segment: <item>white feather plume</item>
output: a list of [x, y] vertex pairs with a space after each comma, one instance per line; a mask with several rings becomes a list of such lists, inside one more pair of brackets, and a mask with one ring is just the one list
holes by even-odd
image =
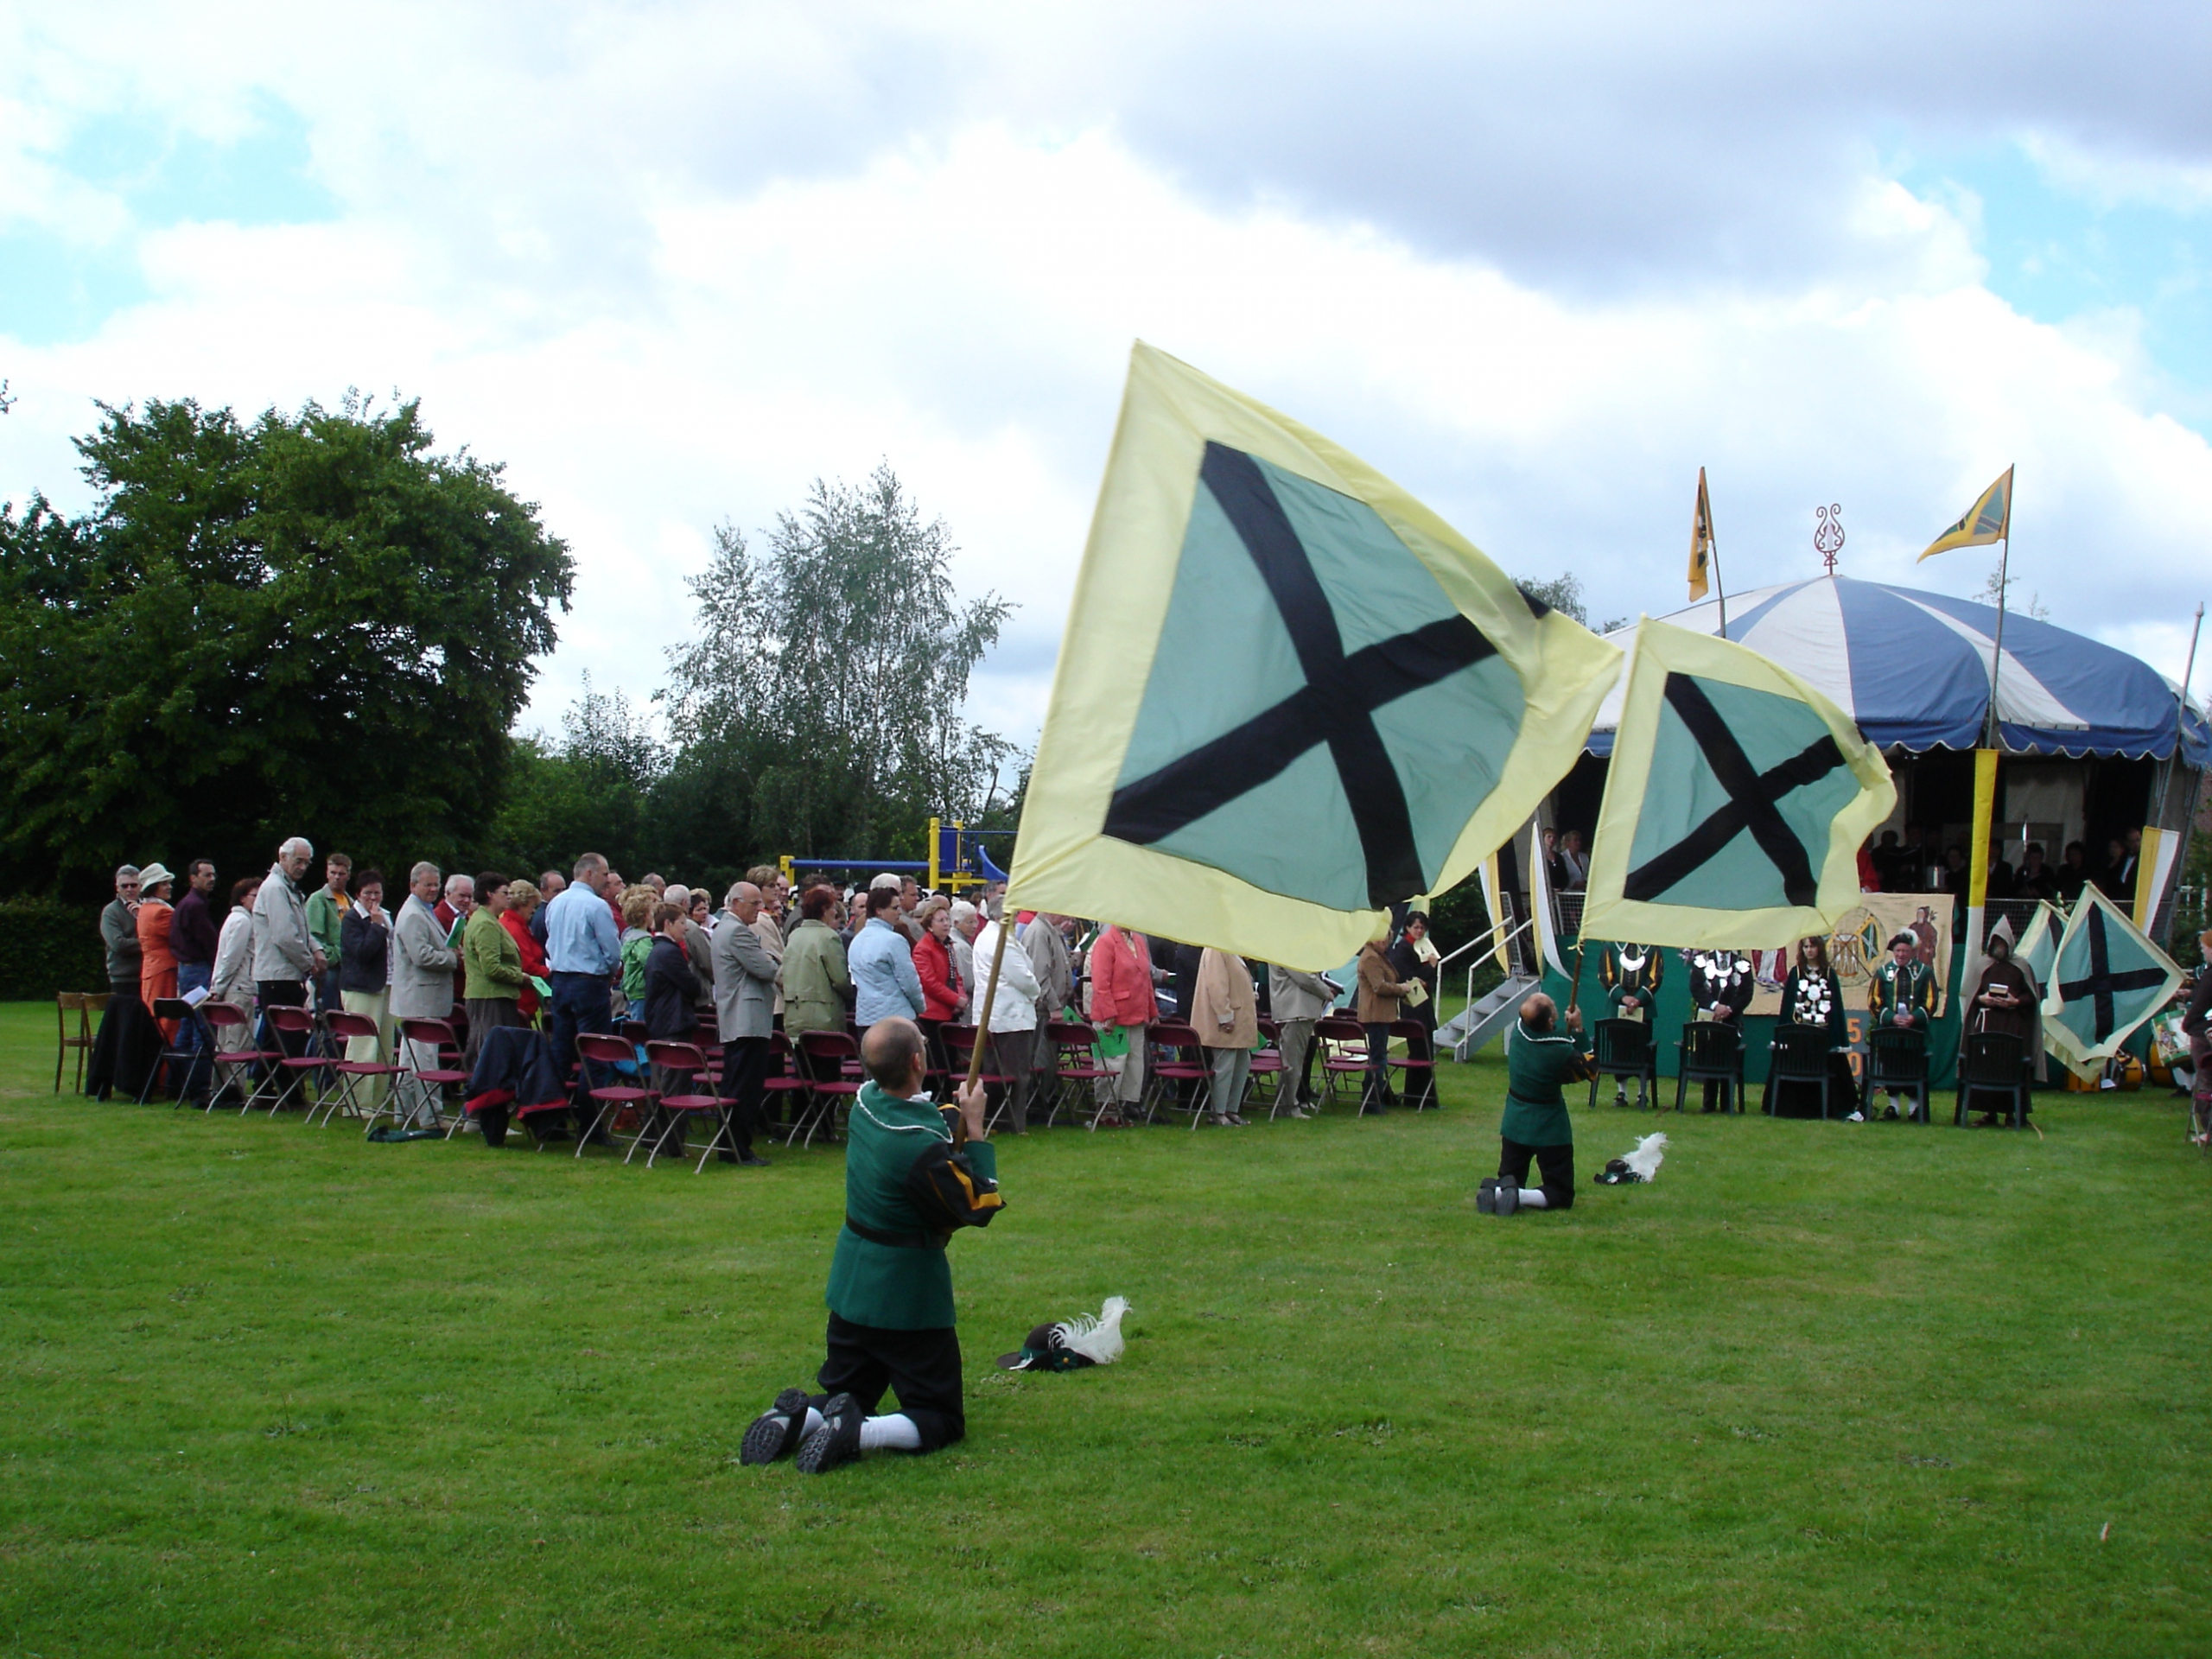
[[1101, 1365], [1115, 1362], [1124, 1351], [1125, 1344], [1121, 1331], [1121, 1322], [1129, 1306], [1126, 1299], [1117, 1295], [1108, 1298], [1098, 1317], [1082, 1315], [1055, 1326], [1068, 1348]]
[[1662, 1160], [1669, 1141], [1665, 1133], [1656, 1133], [1639, 1138], [1635, 1148], [1625, 1156], [1624, 1160], [1636, 1173], [1639, 1180], [1648, 1182], [1654, 1179]]

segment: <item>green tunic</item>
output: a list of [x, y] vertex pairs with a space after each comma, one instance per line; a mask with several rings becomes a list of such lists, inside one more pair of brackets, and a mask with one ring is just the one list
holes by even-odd
[[1507, 1101], [1500, 1131], [1502, 1138], [1529, 1147], [1573, 1145], [1573, 1134], [1561, 1085], [1572, 1077], [1583, 1052], [1576, 1039], [1559, 1031], [1541, 1033], [1530, 1030], [1523, 1021], [1516, 1021], [1506, 1039], [1509, 1070]]
[[[901, 1100], [890, 1096], [871, 1079], [855, 1098], [848, 1128], [846, 1215], [870, 1233], [915, 1243], [883, 1243], [842, 1226], [837, 1239], [825, 1298], [831, 1311], [853, 1324], [893, 1330], [947, 1329], [956, 1324], [950, 1271], [944, 1250], [950, 1224], [984, 1224], [1001, 1204], [995, 1189], [995, 1150], [988, 1141], [971, 1141], [956, 1154], [947, 1114], [926, 1100]], [[945, 1191], [950, 1201], [933, 1201], [925, 1195], [937, 1187]]]

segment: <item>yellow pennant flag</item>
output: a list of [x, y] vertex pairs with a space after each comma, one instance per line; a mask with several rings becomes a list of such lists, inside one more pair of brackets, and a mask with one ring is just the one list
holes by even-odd
[[1327, 439], [1139, 342], [1076, 589], [1023, 810], [1009, 893], [1020, 906], [1073, 913], [1305, 969], [1338, 967], [1385, 925], [1391, 903], [1452, 887], [1510, 835], [1572, 766], [1621, 661], [1619, 649], [1522, 593], [1480, 551], [1406, 492]]
[[1708, 572], [1713, 544], [1712, 516], [1705, 468], [1700, 467], [1694, 513], [1693, 535], [1688, 572], [1688, 598], [1694, 601], [1705, 598], [1708, 590]]
[[1745, 646], [1645, 619], [1638, 626], [1592, 852], [1581, 921], [1588, 937], [1688, 948], [1770, 949], [1828, 931], [1860, 901], [1856, 854], [1866, 836], [1889, 816], [1897, 796], [1886, 764], [1847, 715], [1811, 686]]
[[1919, 560], [1961, 547], [1992, 544], [2009, 537], [2009, 518], [2013, 486], [2013, 468], [2010, 467], [1989, 486], [1960, 519], [1938, 537], [1919, 556]]

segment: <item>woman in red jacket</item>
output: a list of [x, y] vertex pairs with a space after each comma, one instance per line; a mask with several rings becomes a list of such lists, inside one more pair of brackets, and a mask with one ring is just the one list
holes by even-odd
[[[537, 888], [527, 880], [517, 880], [507, 887], [508, 906], [499, 915], [499, 921], [516, 941], [521, 954], [523, 972], [531, 978], [543, 979], [548, 976], [549, 966], [546, 950], [531, 933], [530, 924], [541, 896]], [[519, 1014], [524, 1021], [534, 1021], [539, 1010], [539, 998], [534, 987], [524, 985], [520, 993], [518, 1006]]]
[[939, 900], [930, 901], [937, 906], [927, 913], [925, 922], [925, 931], [912, 952], [913, 964], [925, 999], [920, 1019], [925, 1028], [957, 1019], [967, 997], [953, 969], [948, 942], [951, 928], [950, 910]]
[[1159, 1019], [1148, 945], [1144, 936], [1109, 925], [1096, 938], [1086, 961], [1090, 1014], [1099, 1033], [1102, 1063], [1116, 1074], [1098, 1083], [1101, 1122], [1123, 1122], [1143, 1096], [1147, 1028]]

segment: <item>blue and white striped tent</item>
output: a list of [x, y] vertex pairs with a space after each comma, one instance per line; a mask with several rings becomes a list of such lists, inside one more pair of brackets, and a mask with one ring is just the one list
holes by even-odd
[[[1727, 634], [1809, 682], [1853, 716], [1867, 739], [1884, 749], [1974, 748], [1979, 745], [1987, 710], [1997, 613], [1993, 607], [1942, 594], [1846, 577], [1822, 576], [1730, 595]], [[1999, 690], [2001, 746], [2012, 753], [2166, 759], [2180, 740], [2183, 764], [2202, 769], [2212, 760], [2212, 725], [2194, 708], [2183, 729], [2177, 688], [2134, 656], [2051, 624], [2007, 613]], [[1618, 685], [1599, 712], [1586, 747], [1609, 755], [1623, 692]], [[1719, 632], [1718, 605], [1703, 603], [1666, 616], [1667, 623], [1710, 634]], [[1615, 636], [1624, 645], [1632, 628]]]

